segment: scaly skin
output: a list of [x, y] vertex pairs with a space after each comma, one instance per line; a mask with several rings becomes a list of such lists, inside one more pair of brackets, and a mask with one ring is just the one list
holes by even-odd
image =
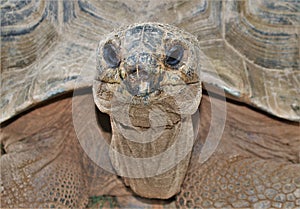
[[185, 183], [183, 184], [181, 194], [177, 196], [177, 206], [209, 208], [241, 208], [245, 207], [250, 208], [268, 208], [272, 207], [279, 208], [293, 208], [300, 205], [300, 174], [299, 176], [300, 165], [283, 162], [279, 162], [272, 160], [265, 160], [254, 157], [230, 157], [221, 154], [214, 156], [207, 162], [203, 165], [192, 163], [187, 175]]
[[11, 207], [14, 208], [43, 208], [55, 206], [56, 207], [81, 208], [87, 204], [89, 196], [100, 195], [108, 193], [117, 194], [124, 194], [128, 193], [119, 179], [115, 176], [94, 165], [85, 154], [78, 142], [72, 122], [72, 118], [71, 99], [63, 99], [58, 102], [53, 103], [33, 111], [14, 121], [1, 129], [1, 142], [4, 146], [5, 154], [1, 156], [0, 160], [1, 166], [1, 208]]
[[[198, 162], [200, 146], [208, 131], [210, 122], [209, 111], [210, 106], [207, 96], [204, 96], [200, 107], [201, 115], [201, 127], [190, 165], [180, 193], [176, 198], [177, 206], [222, 207], [239, 207], [250, 205], [246, 207], [259, 207], [259, 203], [272, 207], [293, 205], [299, 208], [299, 151], [300, 143], [298, 131], [299, 125], [280, 121], [261, 114], [243, 106], [227, 103], [228, 116], [225, 130], [217, 152], [204, 165]], [[12, 122], [1, 129], [1, 138], [6, 154], [1, 156], [1, 208], [42, 207], [53, 205], [72, 208], [86, 205], [88, 196], [101, 195], [127, 195], [118, 198], [120, 207], [131, 207], [135, 206], [148, 207], [168, 207], [173, 208], [174, 206], [163, 202], [159, 203], [149, 200], [133, 199], [129, 192], [125, 190], [124, 185], [114, 176], [94, 166], [93, 162], [86, 158], [82, 149], [78, 144], [71, 121], [71, 98], [59, 100], [46, 106], [33, 110]], [[62, 184], [68, 187], [69, 183], [65, 184], [66, 179], [73, 186], [63, 192]], [[64, 196], [67, 192], [72, 194], [68, 204]], [[101, 120], [106, 119], [100, 116]]]
[[124, 178], [124, 182], [138, 195], [147, 198], [168, 199], [179, 192], [188, 166], [193, 145], [194, 136], [192, 119], [192, 115], [197, 111], [201, 98], [202, 92], [200, 71], [205, 61], [205, 57], [199, 47], [196, 37], [171, 25], [156, 23], [138, 23], [115, 31], [109, 34], [100, 41], [97, 50], [97, 72], [93, 84], [93, 94], [95, 103], [101, 112], [108, 113], [111, 119], [112, 137], [109, 150], [111, 163], [117, 174]]
[[[182, 191], [176, 198], [176, 204], [180, 207], [219, 208], [291, 208], [300, 207], [300, 172], [299, 155], [300, 151], [299, 124], [285, 121], [280, 121], [255, 112], [250, 110], [246, 107], [227, 103], [227, 115], [226, 126], [220, 143], [216, 151], [210, 159], [204, 163], [199, 163], [199, 154], [201, 150], [201, 141], [205, 140], [206, 135], [209, 129], [210, 113], [210, 105], [206, 96], [200, 107], [201, 121], [199, 141], [195, 144], [191, 163], [184, 182], [182, 186]], [[214, 99], [214, 103], [221, 101]]]
[[[151, 23], [129, 26], [129, 28], [111, 34], [99, 44], [97, 66], [98, 74], [94, 82], [93, 95], [97, 108], [111, 115], [112, 131], [111, 144], [118, 152], [138, 158], [146, 158], [167, 151], [176, 140], [182, 143], [175, 148], [175, 155], [164, 164], [159, 159], [151, 169], [157, 171], [163, 168], [188, 146], [187, 139], [193, 139], [193, 126], [191, 116], [197, 109], [201, 96], [201, 79], [200, 68], [202, 69], [205, 59], [194, 37], [171, 26]], [[146, 197], [167, 199], [182, 191], [177, 197], [177, 206], [226, 207], [296, 206], [299, 202], [299, 138], [296, 124], [280, 122], [252, 112], [242, 107], [235, 106], [227, 111], [227, 124], [220, 143], [212, 157], [204, 163], [200, 163], [197, 158], [202, 151], [201, 146], [209, 129], [210, 119], [208, 102], [204, 100], [200, 110], [201, 119], [200, 136], [194, 149], [189, 167], [191, 149], [173, 170], [164, 171], [158, 175], [136, 179], [130, 176], [123, 178], [125, 184], [130, 186], [134, 193]], [[3, 128], [1, 140], [6, 153], [1, 158], [1, 201], [4, 207], [49, 207], [53, 206], [82, 207], [86, 205], [89, 196], [106, 194], [111, 195], [132, 195], [120, 179], [98, 167], [91, 161], [79, 145], [72, 121], [72, 106], [70, 100], [65, 99], [36, 110], [17, 119]], [[148, 164], [139, 164], [135, 167], [130, 167], [110, 151], [111, 164], [117, 172], [124, 168], [132, 174], [148, 174], [143, 168]], [[154, 120], [154, 133], [163, 127], [159, 140], [142, 144], [138, 141], [144, 139], [144, 131], [151, 128]], [[178, 64], [172, 66], [166, 62], [168, 53], [172, 50], [176, 52], [174, 56], [182, 53]], [[77, 134], [90, 128], [83, 118]], [[90, 106], [85, 106], [81, 116], [90, 111], [94, 111], [93, 101]], [[115, 44], [110, 50], [117, 49], [112, 53], [103, 49], [110, 44]], [[95, 147], [88, 137], [83, 142]], [[140, 136], [136, 142], [128, 141], [132, 137]], [[121, 112], [128, 105], [128, 112]], [[122, 132], [117, 126], [124, 127]], [[165, 119], [160, 115], [165, 112]], [[79, 110], [84, 107], [79, 104]], [[82, 95], [82, 101], [86, 101]]]

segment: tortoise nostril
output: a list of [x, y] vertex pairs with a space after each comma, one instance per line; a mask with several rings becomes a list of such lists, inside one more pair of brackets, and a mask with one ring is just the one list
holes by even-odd
[[137, 68], [133, 67], [131, 69], [130, 67], [127, 71], [129, 75], [136, 74], [137, 70]]

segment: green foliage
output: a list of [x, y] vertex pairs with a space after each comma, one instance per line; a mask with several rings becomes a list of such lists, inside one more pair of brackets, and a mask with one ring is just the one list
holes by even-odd
[[107, 208], [118, 208], [118, 205], [116, 197], [106, 196], [94, 196], [89, 198], [89, 202], [87, 208], [100, 208], [98, 209]]

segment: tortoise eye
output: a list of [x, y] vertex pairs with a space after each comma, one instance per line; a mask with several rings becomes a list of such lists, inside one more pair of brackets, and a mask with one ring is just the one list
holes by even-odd
[[117, 49], [116, 48], [113, 44], [109, 43], [107, 43], [103, 48], [103, 57], [104, 59], [107, 63], [109, 67], [114, 68], [118, 67], [120, 63], [120, 59], [117, 53]]
[[184, 48], [180, 45], [174, 45], [173, 47], [169, 49], [166, 53], [166, 61], [165, 59], [166, 64], [167, 64], [174, 67], [175, 66], [179, 64], [183, 56], [184, 50]]

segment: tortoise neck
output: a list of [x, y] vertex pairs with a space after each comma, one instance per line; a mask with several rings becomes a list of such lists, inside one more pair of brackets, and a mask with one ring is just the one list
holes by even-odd
[[110, 156], [112, 164], [118, 174], [123, 177], [126, 184], [136, 193], [141, 196], [149, 198], [155, 198], [166, 199], [171, 197], [180, 191], [180, 187], [185, 176], [189, 162], [194, 140], [193, 124], [190, 116], [185, 116], [172, 125], [149, 127], [148, 129], [131, 125], [125, 126], [116, 119], [112, 118], [111, 121], [113, 133], [110, 149]]

